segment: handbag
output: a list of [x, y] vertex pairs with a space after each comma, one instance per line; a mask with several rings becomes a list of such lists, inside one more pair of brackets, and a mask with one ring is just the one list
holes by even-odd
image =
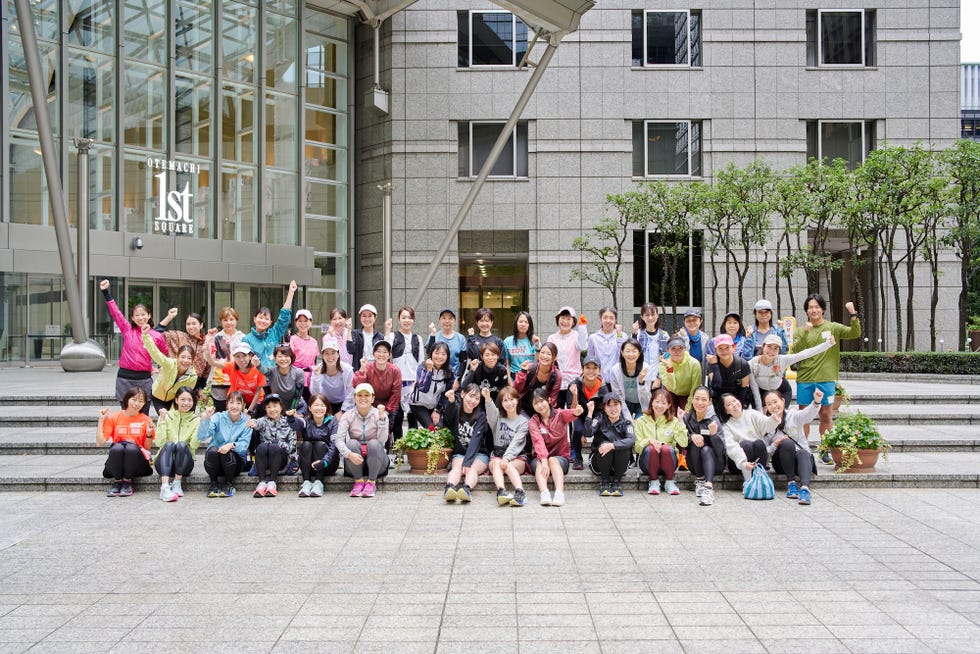
[[772, 500], [775, 496], [774, 484], [772, 480], [761, 465], [756, 465], [753, 469], [752, 476], [743, 483], [743, 495], [745, 499], [754, 500]]

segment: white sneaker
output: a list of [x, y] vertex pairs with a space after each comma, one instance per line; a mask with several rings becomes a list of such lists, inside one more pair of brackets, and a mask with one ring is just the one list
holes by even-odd
[[170, 485], [161, 485], [160, 492], [160, 500], [167, 502], [176, 502], [179, 498], [173, 491]]
[[302, 483], [302, 484], [298, 494], [299, 497], [303, 498], [310, 497], [313, 485], [311, 481], [307, 480]]
[[648, 485], [648, 494], [655, 495], [659, 495], [661, 492], [661, 486], [659, 478], [657, 479], [651, 479]]
[[554, 494], [553, 498], [551, 502], [551, 506], [559, 507], [564, 505], [565, 501], [565, 495], [563, 491], [558, 491], [556, 490]]
[[713, 488], [705, 486], [702, 491], [700, 499], [700, 506], [709, 506], [713, 504], [714, 492]]
[[177, 479], [172, 481], [171, 487], [174, 493], [179, 497], [184, 497], [184, 492], [182, 488], [181, 480]]
[[548, 506], [552, 504], [552, 498], [549, 490], [545, 490], [541, 491], [540, 496], [540, 506]]
[[665, 480], [665, 491], [670, 495], [679, 495], [680, 491], [677, 485], [674, 480]]
[[695, 496], [699, 498], [702, 496], [703, 490], [705, 487], [706, 480], [702, 479], [695, 479]]
[[323, 483], [318, 480], [313, 482], [310, 492], [310, 497], [322, 497], [324, 490]]

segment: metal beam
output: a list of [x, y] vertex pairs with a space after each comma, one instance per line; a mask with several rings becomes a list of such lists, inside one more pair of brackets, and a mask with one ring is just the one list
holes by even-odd
[[53, 137], [45, 92], [48, 85], [44, 83], [34, 21], [29, 0], [15, 0], [17, 18], [30, 86], [33, 108], [40, 144], [56, 238], [71, 322], [73, 342], [63, 349], [61, 359], [65, 371], [101, 370], [105, 362], [105, 357], [98, 345], [88, 340], [78, 283], [74, 267], [62, 181], [59, 168], [59, 155]]
[[450, 248], [492, 169], [501, 154], [539, 82], [556, 51], [558, 42], [550, 40], [548, 45], [510, 115], [460, 208], [412, 299], [409, 306], [419, 306], [423, 297]]

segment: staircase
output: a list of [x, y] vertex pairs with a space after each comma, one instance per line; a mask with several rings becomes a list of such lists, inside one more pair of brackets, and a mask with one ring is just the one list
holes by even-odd
[[[0, 369], [0, 491], [81, 490], [96, 492], [107, 487], [101, 474], [105, 459], [105, 448], [96, 447], [94, 437], [99, 407], [117, 407], [113, 393], [115, 371], [70, 374], [54, 369]], [[832, 467], [818, 463], [819, 473], [812, 483], [815, 490], [831, 487], [980, 487], [980, 386], [937, 382], [894, 382], [874, 380], [850, 380], [845, 383], [853, 399], [845, 411], [859, 410], [875, 419], [893, 446], [889, 461], [880, 461], [874, 474], [834, 474]], [[414, 475], [401, 467], [390, 471], [382, 485], [386, 490], [411, 489], [441, 490], [445, 478]], [[593, 489], [597, 480], [587, 471], [572, 471], [565, 480], [568, 489]], [[198, 452], [195, 470], [183, 486], [192, 492], [207, 489], [202, 457]], [[347, 491], [351, 482], [339, 473], [325, 483], [329, 491]], [[719, 487], [740, 489], [741, 475], [725, 475]], [[299, 489], [299, 477], [281, 477], [279, 487], [285, 491]], [[237, 478], [238, 489], [250, 489], [255, 480], [244, 474]], [[631, 486], [642, 484], [636, 469], [630, 469], [625, 480]], [[692, 488], [688, 473], [680, 472], [677, 479], [682, 489]], [[145, 488], [156, 489], [156, 475], [136, 482]], [[534, 489], [534, 479], [525, 475], [525, 488]], [[493, 486], [488, 477], [479, 484], [485, 489]], [[811, 442], [817, 444], [816, 425], [811, 430]], [[777, 488], [785, 483], [777, 477]]]

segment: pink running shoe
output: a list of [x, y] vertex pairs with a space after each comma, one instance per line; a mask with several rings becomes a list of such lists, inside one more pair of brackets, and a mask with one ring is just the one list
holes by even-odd
[[276, 482], [271, 481], [267, 483], [266, 493], [266, 497], [277, 497], [278, 493], [277, 486]]
[[361, 497], [369, 498], [375, 496], [375, 492], [376, 486], [374, 482], [368, 481], [364, 484], [363, 491]]
[[361, 480], [357, 480], [350, 492], [350, 497], [362, 497], [363, 492], [365, 487], [365, 482]]

